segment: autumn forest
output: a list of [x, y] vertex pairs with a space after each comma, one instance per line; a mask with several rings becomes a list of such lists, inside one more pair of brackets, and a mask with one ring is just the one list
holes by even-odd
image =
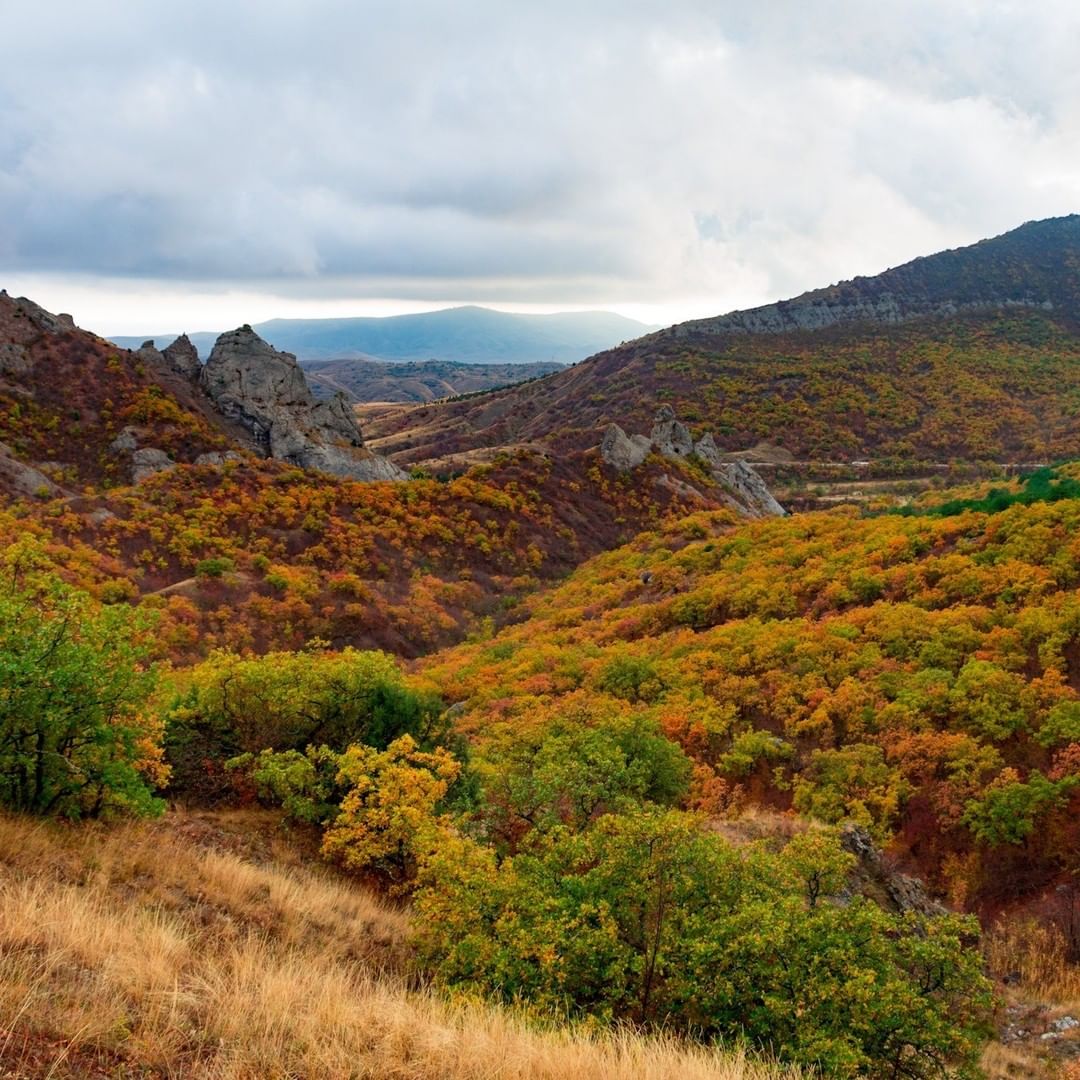
[[[1080, 1077], [1080, 707], [1080, 219], [1073, 215], [763, 309], [672, 327], [520, 385], [365, 414], [311, 396], [297, 362], [241, 327], [200, 358], [189, 343], [126, 351], [23, 298], [0, 297], [0, 1076], [198, 1077], [845, 1077]], [[767, 489], [816, 495], [783, 513]]]

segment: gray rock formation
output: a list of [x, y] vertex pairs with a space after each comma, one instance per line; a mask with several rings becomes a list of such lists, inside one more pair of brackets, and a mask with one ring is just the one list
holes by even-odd
[[694, 446], [694, 452], [708, 467], [715, 470], [723, 467], [724, 463], [720, 450], [716, 445], [712, 433], [708, 431]]
[[628, 436], [618, 424], [610, 424], [605, 430], [600, 447], [601, 459], [619, 471], [628, 471], [641, 464], [652, 448], [652, 442], [644, 435]]
[[0, 343], [0, 374], [24, 375], [30, 371], [32, 364], [30, 354], [24, 345], [12, 342]]
[[135, 451], [138, 445], [138, 436], [137, 429], [132, 426], [125, 426], [112, 441], [109, 446], [110, 453], [119, 453]]
[[163, 350], [162, 356], [171, 368], [183, 376], [193, 380], [198, 377], [202, 367], [197, 350], [186, 334], [183, 334]]
[[151, 363], [155, 366], [159, 366], [165, 363], [162, 353], [157, 349], [153, 340], [148, 340], [143, 342], [139, 349], [136, 352], [136, 356], [142, 361]]
[[668, 458], [685, 459], [693, 453], [694, 446], [691, 434], [685, 425], [678, 421], [671, 406], [665, 404], [657, 412], [651, 434], [651, 442], [659, 453]]
[[713, 469], [714, 474], [734, 492], [743, 504], [757, 508], [757, 516], [785, 516], [786, 512], [773, 496], [762, 478], [750, 465], [743, 461], [721, 463]]
[[138, 484], [150, 476], [175, 469], [176, 465], [165, 451], [157, 448], [141, 448], [134, 451], [132, 455], [132, 482]]
[[52, 496], [59, 494], [61, 489], [40, 470], [21, 462], [16, 459], [10, 447], [0, 442], [0, 489], [7, 490], [19, 495], [35, 497]]
[[1053, 309], [1052, 301], [1036, 299], [1009, 299], [966, 302], [946, 301], [912, 302], [886, 293], [878, 297], [836, 301], [818, 297], [797, 298], [714, 318], [690, 321], [673, 328], [675, 337], [686, 337], [694, 334], [731, 335], [777, 334], [791, 331], [816, 330], [835, 325], [849, 323], [899, 324], [930, 316], [947, 316], [961, 313], [1014, 308]]
[[898, 872], [889, 864], [864, 827], [848, 823], [841, 831], [841, 846], [857, 859], [851, 877], [851, 891], [869, 896], [887, 909], [902, 913], [912, 911], [929, 916], [944, 914], [948, 910], [928, 895], [924, 884], [920, 880]]
[[342, 394], [327, 402], [316, 401], [293, 354], [278, 351], [260, 338], [248, 325], [220, 336], [199, 376], [200, 385], [217, 409], [249, 431], [263, 453], [272, 458], [356, 480], [403, 480], [409, 478], [399, 467], [364, 448], [361, 433], [346, 399]]
[[[670, 405], [664, 405], [657, 412], [650, 437], [639, 435], [628, 436], [618, 424], [609, 424], [600, 445], [600, 456], [605, 463], [621, 472], [629, 471], [641, 465], [650, 452], [654, 451], [670, 459], [685, 460], [694, 456], [706, 467], [715, 483], [723, 489], [726, 503], [748, 517], [784, 516], [786, 512], [769, 491], [761, 476], [744, 461], [725, 462], [711, 433], [707, 433], [695, 444], [687, 427], [679, 421]], [[668, 478], [664, 483], [683, 494], [702, 494], [683, 482], [681, 490]]]
[[211, 451], [199, 455], [195, 458], [194, 463], [196, 465], [220, 467], [229, 462], [238, 462], [243, 460], [243, 455], [235, 451]]
[[[77, 329], [70, 314], [63, 313], [55, 315], [25, 297], [14, 298], [14, 303], [30, 320], [38, 329], [48, 333], [58, 334]], [[0, 295], [7, 297], [6, 291], [0, 289]]]

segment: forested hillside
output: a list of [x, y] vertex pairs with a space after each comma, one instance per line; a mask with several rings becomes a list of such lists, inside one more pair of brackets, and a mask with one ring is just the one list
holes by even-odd
[[1055, 460], [1080, 454], [1077, 413], [1080, 402], [1080, 300], [1080, 216], [1030, 224], [972, 247], [928, 257], [873, 278], [844, 283], [766, 308], [683, 324], [601, 354], [535, 384], [390, 415], [369, 426], [373, 445], [401, 461], [421, 460], [441, 451], [520, 440], [541, 440], [564, 449], [591, 445], [596, 429], [608, 422], [642, 424], [657, 402], [667, 401], [699, 431], [711, 430], [722, 449], [741, 452], [764, 440], [798, 458], [825, 461], [893, 458], [906, 462], [964, 460], [1023, 462]]

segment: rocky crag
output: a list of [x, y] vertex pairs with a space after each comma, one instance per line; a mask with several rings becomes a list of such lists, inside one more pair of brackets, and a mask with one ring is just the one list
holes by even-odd
[[338, 394], [328, 401], [316, 401], [294, 356], [274, 349], [247, 325], [219, 336], [206, 364], [202, 366], [192, 342], [184, 335], [159, 352], [152, 341], [145, 342], [137, 354], [194, 381], [222, 415], [240, 424], [251, 436], [258, 450], [267, 457], [347, 478], [366, 481], [407, 479], [407, 474], [390, 461], [367, 450], [354, 415], [344, 395]]
[[714, 482], [720, 486], [727, 501], [742, 514], [752, 517], [783, 516], [787, 513], [769, 491], [759, 474], [744, 461], [724, 461], [711, 433], [707, 433], [695, 442], [688, 428], [679, 420], [668, 404], [658, 410], [650, 435], [628, 435], [618, 424], [611, 424], [606, 428], [600, 446], [600, 456], [605, 463], [619, 471], [630, 471], [641, 465], [649, 454], [655, 453], [672, 460], [687, 460], [694, 458], [708, 471]]

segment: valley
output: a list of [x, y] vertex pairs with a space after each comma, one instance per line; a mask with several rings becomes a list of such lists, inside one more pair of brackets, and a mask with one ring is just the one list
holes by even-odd
[[0, 297], [0, 1075], [41, 1076], [691, 1077], [760, 1080], [801, 1077], [1074, 1077], [1080, 1057], [1080, 827], [1080, 217], [1071, 215], [769, 306], [651, 332], [559, 367], [300, 358], [247, 324], [213, 339], [124, 349], [25, 298]]

